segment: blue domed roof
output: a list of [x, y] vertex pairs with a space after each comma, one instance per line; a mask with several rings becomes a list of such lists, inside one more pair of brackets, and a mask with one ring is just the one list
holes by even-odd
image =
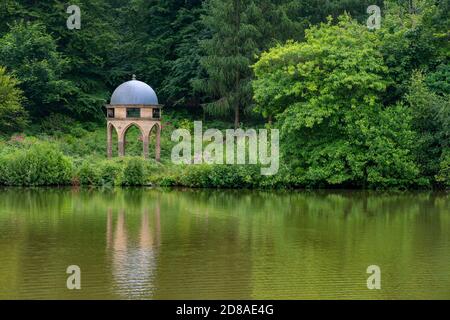
[[155, 92], [150, 86], [143, 82], [136, 80], [131, 80], [120, 85], [114, 92], [111, 98], [111, 105], [158, 105], [158, 100], [157, 96]]

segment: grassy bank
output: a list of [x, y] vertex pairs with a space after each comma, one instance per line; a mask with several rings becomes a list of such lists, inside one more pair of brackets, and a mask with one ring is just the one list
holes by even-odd
[[[372, 185], [358, 182], [346, 185], [323, 183], [310, 183], [300, 174], [285, 164], [281, 157], [279, 173], [273, 176], [262, 176], [259, 165], [176, 165], [171, 162], [171, 151], [175, 143], [171, 141], [171, 134], [175, 128], [183, 128], [192, 131], [193, 121], [181, 115], [177, 116], [167, 114], [162, 124], [161, 151], [161, 163], [142, 159], [142, 143], [139, 130], [133, 127], [127, 134], [126, 158], [115, 157], [111, 160], [106, 159], [106, 127], [93, 124], [81, 124], [65, 119], [56, 119], [40, 125], [25, 133], [0, 139], [0, 186], [51, 186], [74, 185], [97, 186], [161, 186], [166, 187], [177, 186], [195, 188], [238, 188], [259, 189], [302, 188], [336, 188], [405, 189], [430, 188], [429, 185]], [[228, 129], [230, 124], [219, 122], [211, 122], [203, 126], [204, 130], [211, 128]], [[150, 150], [154, 150], [155, 146], [151, 143]], [[117, 156], [117, 144], [114, 148]]]
[[[296, 186], [295, 180], [290, 177], [286, 168], [281, 168], [278, 175], [271, 177], [261, 176], [259, 165], [174, 165], [171, 161], [171, 151], [175, 143], [170, 140], [173, 129], [181, 128], [193, 131], [193, 122], [185, 117], [166, 114], [161, 137], [161, 162], [142, 159], [142, 142], [138, 128], [132, 128], [127, 132], [126, 158], [115, 157], [111, 160], [106, 159], [106, 129], [102, 126], [87, 123], [83, 125], [66, 119], [55, 119], [39, 125], [26, 133], [0, 139], [0, 185], [9, 186], [50, 186], [73, 185], [98, 186], [179, 186], [197, 188], [287, 188]], [[213, 128], [224, 129], [230, 126], [225, 123], [216, 121], [205, 125], [204, 129]], [[149, 149], [155, 150], [154, 138]], [[113, 149], [117, 157], [117, 144]], [[115, 136], [112, 141], [117, 141]]]
[[87, 186], [181, 186], [197, 188], [255, 188], [288, 187], [296, 185], [284, 173], [273, 177], [263, 177], [260, 173], [260, 167], [256, 165], [174, 165], [167, 162], [163, 163], [158, 163], [153, 160], [146, 160], [138, 156], [125, 157], [108, 160], [97, 155], [93, 155], [83, 158], [74, 157], [66, 155], [62, 152], [57, 143], [52, 143], [48, 141], [40, 141], [33, 138], [26, 138], [20, 145], [4, 147], [0, 155], [0, 185], [13, 186], [89, 185]]
[[292, 187], [296, 184], [288, 179], [287, 170], [282, 170], [279, 175], [268, 177], [261, 176], [260, 167], [256, 165], [174, 165], [167, 161], [159, 163], [153, 160], [146, 160], [139, 156], [130, 156], [109, 160], [97, 154], [93, 154], [83, 158], [68, 155], [63, 152], [59, 141], [45, 141], [34, 138], [26, 138], [19, 142], [3, 142], [0, 155], [0, 185], [13, 186], [44, 186], [73, 185], [106, 186], [182, 186], [196, 188], [255, 188]]
[[99, 128], [80, 138], [66, 135], [38, 137], [15, 136], [8, 140], [0, 141], [0, 185], [7, 186], [54, 186], [73, 185], [96, 186], [153, 186], [172, 187], [177, 186], [195, 188], [241, 188], [258, 189], [318, 187], [348, 187], [344, 186], [317, 185], [313, 186], [304, 184], [300, 177], [295, 176], [288, 167], [281, 165], [278, 174], [273, 176], [262, 176], [258, 165], [174, 165], [169, 161], [170, 151], [166, 148], [172, 144], [167, 136], [163, 137], [163, 156], [161, 164], [151, 160], [146, 160], [136, 154], [141, 153], [141, 146], [138, 131], [129, 137], [129, 148], [131, 155], [126, 157], [109, 160], [104, 156], [105, 148], [99, 144], [104, 144], [104, 129]]

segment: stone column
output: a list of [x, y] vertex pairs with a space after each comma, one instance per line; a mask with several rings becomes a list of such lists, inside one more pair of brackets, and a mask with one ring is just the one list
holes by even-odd
[[156, 161], [159, 162], [160, 162], [160, 156], [161, 152], [160, 141], [161, 130], [159, 126], [158, 127], [158, 128], [156, 136]]
[[108, 159], [111, 159], [113, 154], [112, 151], [112, 129], [113, 129], [108, 123], [107, 128], [107, 155]]
[[125, 155], [125, 141], [123, 140], [119, 140], [118, 143], [118, 151], [119, 157], [124, 157]]
[[143, 134], [142, 140], [143, 142], [143, 154], [145, 159], [148, 159], [149, 157], [149, 135], [147, 134]]

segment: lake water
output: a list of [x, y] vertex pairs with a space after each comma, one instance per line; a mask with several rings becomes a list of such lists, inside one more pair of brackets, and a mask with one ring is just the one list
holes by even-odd
[[[14, 189], [0, 189], [0, 299], [247, 299], [339, 299], [344, 298], [367, 299], [450, 299], [450, 201], [448, 193], [388, 193], [341, 191], [294, 191], [284, 192], [161, 190], [149, 189], [90, 190], [80, 189]], [[66, 268], [77, 264], [81, 269], [81, 290], [68, 291]], [[366, 270], [371, 264], [381, 267], [381, 290], [368, 290]]]

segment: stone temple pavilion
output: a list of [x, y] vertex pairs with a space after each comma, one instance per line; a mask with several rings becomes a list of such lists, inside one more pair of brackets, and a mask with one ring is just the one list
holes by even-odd
[[127, 132], [130, 127], [135, 126], [140, 130], [143, 144], [143, 154], [145, 158], [149, 158], [149, 146], [150, 136], [153, 131], [156, 133], [156, 146], [155, 155], [156, 161], [160, 161], [161, 112], [162, 105], [159, 105], [157, 96], [155, 92], [150, 86], [143, 82], [137, 80], [133, 74], [133, 79], [120, 85], [113, 93], [110, 104], [106, 106], [107, 112], [107, 148], [108, 158], [112, 158], [113, 130], [116, 130], [118, 138], [118, 153], [120, 157], [125, 156], [126, 141], [125, 137]]

